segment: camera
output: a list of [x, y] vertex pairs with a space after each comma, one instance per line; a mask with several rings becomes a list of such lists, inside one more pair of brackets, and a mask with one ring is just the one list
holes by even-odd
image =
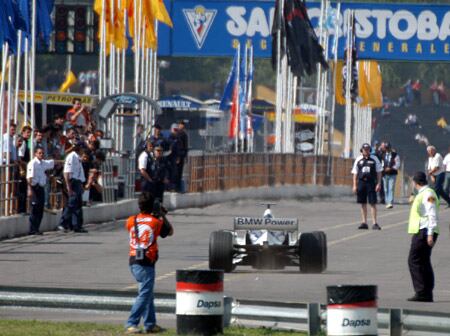
[[139, 247], [137, 248], [136, 249], [136, 254], [135, 259], [136, 261], [140, 261], [144, 260], [145, 256], [145, 249]]

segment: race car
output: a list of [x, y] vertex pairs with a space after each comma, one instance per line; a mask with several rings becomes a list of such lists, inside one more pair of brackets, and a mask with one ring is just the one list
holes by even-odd
[[274, 218], [270, 207], [275, 203], [265, 203], [267, 207], [262, 218], [258, 217], [234, 217], [234, 230], [223, 230], [212, 232], [210, 236], [209, 247], [209, 269], [220, 269], [226, 272], [231, 272], [239, 265], [249, 265], [257, 269], [282, 269], [287, 266], [298, 266], [301, 273], [321, 273], [327, 269], [327, 241], [325, 233], [321, 231], [298, 233], [298, 218]]

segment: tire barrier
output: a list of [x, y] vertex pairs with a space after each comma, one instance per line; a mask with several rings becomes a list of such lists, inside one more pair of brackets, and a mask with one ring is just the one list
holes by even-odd
[[223, 271], [215, 270], [177, 270], [176, 275], [176, 316], [177, 334], [182, 335], [192, 334], [201, 335], [215, 335], [223, 332], [224, 299], [223, 298]]
[[370, 285], [365, 286], [349, 285], [341, 285], [337, 286], [327, 286], [327, 331], [329, 336], [360, 335], [378, 335], [377, 328], [378, 324], [377, 317], [377, 287]]

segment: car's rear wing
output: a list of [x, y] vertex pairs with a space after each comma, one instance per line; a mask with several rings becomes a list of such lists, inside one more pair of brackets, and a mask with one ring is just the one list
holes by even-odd
[[298, 231], [298, 218], [267, 218], [245, 217], [234, 217], [234, 230], [259, 230], [282, 231]]

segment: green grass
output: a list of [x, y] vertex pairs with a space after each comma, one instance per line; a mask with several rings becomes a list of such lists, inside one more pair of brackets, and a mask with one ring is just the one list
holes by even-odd
[[[60, 322], [26, 321], [18, 320], [0, 320], [0, 335], [3, 336], [118, 336], [125, 335], [123, 327], [108, 324], [86, 323]], [[224, 335], [231, 336], [258, 336], [262, 335], [279, 336], [302, 336], [306, 334], [302, 333], [285, 331], [277, 331], [266, 328], [253, 329], [233, 327], [225, 330]], [[174, 330], [169, 330], [158, 335], [168, 336], [177, 335]]]

